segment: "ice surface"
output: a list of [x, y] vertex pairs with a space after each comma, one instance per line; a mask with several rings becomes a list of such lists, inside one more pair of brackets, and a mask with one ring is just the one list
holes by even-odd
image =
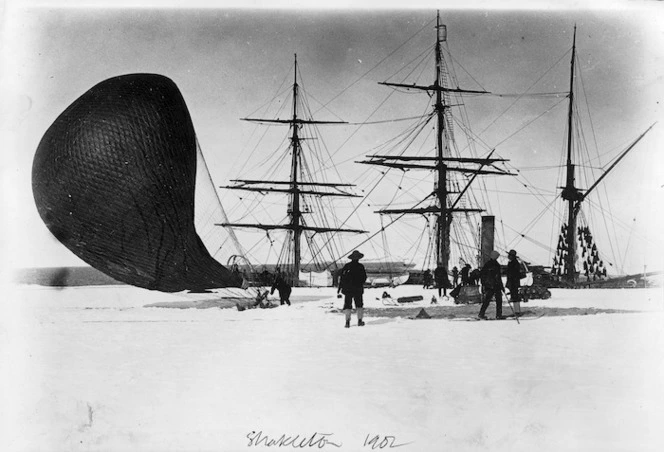
[[[382, 444], [404, 444], [399, 451], [587, 451], [664, 450], [662, 434], [664, 323], [662, 289], [554, 290], [550, 300], [532, 300], [527, 306], [617, 309], [635, 312], [576, 316], [549, 316], [522, 322], [459, 322], [440, 319], [414, 320], [397, 317], [367, 317], [365, 326], [346, 329], [334, 289], [294, 289], [293, 306], [251, 310], [146, 308], [147, 304], [214, 298], [214, 294], [163, 294], [126, 286], [86, 287], [56, 289], [33, 286], [7, 288], [0, 321], [4, 383], [2, 450], [185, 451], [193, 450], [234, 451], [253, 449], [293, 449], [293, 445], [268, 445], [269, 439], [299, 435], [297, 440], [325, 438], [329, 443], [309, 441], [302, 449], [373, 450], [365, 441], [377, 435], [395, 437]], [[424, 300], [415, 306], [427, 307], [434, 292], [409, 285], [392, 289], [369, 289], [365, 296], [367, 307], [385, 307], [379, 297], [386, 290], [394, 297], [424, 294]]]

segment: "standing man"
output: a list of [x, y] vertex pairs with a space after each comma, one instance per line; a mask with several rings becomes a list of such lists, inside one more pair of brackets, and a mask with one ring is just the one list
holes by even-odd
[[482, 268], [481, 272], [482, 290], [484, 298], [478, 317], [479, 319], [486, 320], [485, 313], [492, 297], [495, 297], [496, 305], [496, 319], [501, 320], [505, 318], [502, 314], [502, 292], [504, 288], [501, 277], [501, 272], [500, 265], [497, 260], [501, 253], [495, 250], [490, 253], [490, 258]]
[[292, 289], [290, 285], [284, 278], [279, 269], [277, 269], [276, 275], [273, 283], [271, 289], [270, 294], [274, 293], [275, 289], [279, 292], [280, 300], [281, 305], [287, 304], [289, 307], [291, 304], [289, 299]]
[[465, 286], [469, 285], [469, 273], [471, 268], [470, 264], [465, 264], [463, 268], [462, 266], [461, 273], [461, 282], [462, 286]]
[[357, 310], [358, 326], [364, 326], [363, 317], [363, 287], [367, 278], [365, 268], [359, 261], [364, 255], [355, 249], [348, 257], [351, 261], [344, 266], [341, 271], [338, 291], [344, 294], [344, 308], [346, 322], [344, 327], [349, 328], [350, 326], [351, 312], [353, 301]]
[[508, 257], [509, 261], [507, 267], [507, 279], [506, 283], [510, 293], [510, 300], [514, 305], [515, 314], [520, 315], [520, 303], [519, 292], [521, 273], [516, 251], [514, 250], [509, 250]]
[[438, 293], [439, 299], [441, 296], [441, 291], [447, 298], [447, 289], [449, 285], [449, 280], [447, 272], [447, 269], [441, 266], [437, 266], [434, 271], [434, 278], [436, 286], [438, 289]]
[[459, 272], [457, 267], [455, 265], [452, 270], [453, 284], [452, 282], [453, 288], [456, 288], [458, 284]]
[[428, 269], [423, 273], [423, 288], [426, 289], [430, 288], [432, 284], [432, 276], [431, 271], [432, 270]]
[[478, 285], [479, 282], [481, 278], [481, 270], [479, 269], [472, 269], [474, 270], [470, 271], [468, 279], [469, 283], [468, 284], [472, 286]]

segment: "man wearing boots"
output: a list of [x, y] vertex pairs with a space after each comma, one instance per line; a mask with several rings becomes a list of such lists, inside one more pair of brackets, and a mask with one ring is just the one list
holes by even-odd
[[494, 250], [490, 253], [490, 258], [482, 268], [481, 273], [482, 290], [484, 298], [478, 317], [480, 319], [487, 320], [485, 314], [492, 297], [495, 297], [496, 305], [496, 319], [500, 320], [505, 318], [502, 314], [502, 292], [504, 288], [501, 277], [501, 269], [497, 259], [500, 255], [499, 252]]
[[520, 315], [520, 300], [519, 293], [521, 269], [517, 258], [517, 254], [515, 250], [509, 250], [508, 257], [509, 261], [507, 267], [507, 279], [506, 283], [510, 293], [510, 301], [513, 302], [515, 315]]
[[270, 294], [274, 293], [275, 289], [279, 292], [280, 300], [281, 305], [287, 304], [289, 307], [291, 304], [289, 298], [292, 290], [290, 285], [284, 278], [280, 271], [277, 269], [276, 275], [272, 286]]
[[447, 298], [447, 289], [450, 285], [448, 276], [447, 269], [439, 265], [434, 271], [434, 278], [436, 286], [438, 289], [438, 293], [439, 299], [443, 295]]
[[363, 287], [367, 278], [365, 268], [358, 260], [365, 256], [355, 249], [348, 257], [351, 261], [344, 266], [341, 271], [338, 292], [344, 293], [344, 309], [346, 322], [344, 327], [349, 328], [350, 326], [351, 312], [353, 301], [357, 310], [358, 326], [364, 326], [363, 315]]
[[461, 286], [465, 286], [469, 285], [469, 275], [471, 268], [470, 264], [465, 264], [462, 268], [460, 273], [461, 279]]

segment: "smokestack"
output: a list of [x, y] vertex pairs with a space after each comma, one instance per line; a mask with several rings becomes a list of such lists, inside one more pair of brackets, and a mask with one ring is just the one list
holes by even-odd
[[491, 251], [494, 250], [494, 240], [495, 220], [495, 216], [482, 216], [481, 227], [480, 261], [479, 264], [480, 269], [490, 258]]

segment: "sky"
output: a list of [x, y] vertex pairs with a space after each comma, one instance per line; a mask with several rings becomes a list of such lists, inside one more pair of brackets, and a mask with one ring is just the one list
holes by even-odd
[[[55, 118], [76, 98], [102, 80], [125, 73], [154, 72], [172, 78], [184, 96], [215, 185], [225, 185], [233, 178], [262, 177], [268, 157], [252, 151], [257, 126], [239, 120], [255, 114], [291, 82], [293, 55], [297, 54], [302, 86], [308, 94], [316, 119], [358, 123], [419, 115], [431, 103], [427, 98], [395, 92], [377, 83], [386, 80], [433, 43], [435, 8], [422, 2], [422, 8], [400, 9], [379, 7], [371, 1], [354, 6], [330, 3], [323, 9], [285, 8], [274, 3], [255, 2], [256, 9], [245, 9], [224, 1], [221, 8], [190, 1], [187, 8], [163, 8], [164, 3], [142, 2], [140, 8], [126, 6], [121, 2], [110, 8], [91, 1], [64, 8], [60, 2], [7, 2], [2, 12], [2, 104], [0, 112], [0, 136], [6, 155], [2, 165], [4, 226], [2, 254], [8, 268], [83, 264], [50, 235], [37, 213], [31, 193], [30, 168], [40, 138]], [[509, 9], [491, 9], [481, 1], [441, 10], [441, 20], [447, 27], [447, 42], [461, 87], [507, 93], [566, 91], [569, 81], [569, 52], [575, 23], [577, 27], [577, 51], [586, 99], [581, 107], [591, 110], [592, 124], [585, 136], [596, 142], [600, 159], [588, 163], [600, 170], [638, 135], [662, 116], [664, 49], [661, 6], [655, 2], [614, 2], [598, 8], [594, 2], [563, 8], [537, 2], [527, 7], [511, 1]], [[514, 247], [531, 262], [549, 265], [558, 219], [548, 213], [541, 215], [543, 205], [553, 200], [564, 149], [566, 104], [558, 99], [523, 99], [513, 107], [514, 97], [493, 97], [487, 99], [469, 98], [466, 105], [470, 121], [488, 146], [520, 173], [517, 178], [487, 178], [491, 192], [489, 213], [497, 216], [499, 236], [505, 247]], [[606, 228], [613, 238], [606, 252], [626, 272], [663, 269], [661, 230], [664, 224], [661, 212], [664, 184], [664, 160], [658, 146], [664, 136], [659, 123], [609, 176], [597, 191], [610, 200], [593, 219], [598, 246]], [[360, 204], [358, 226], [375, 233], [381, 225], [374, 209], [390, 198], [393, 188], [373, 188], [378, 172], [355, 163], [392, 135], [401, 122], [320, 129], [329, 156], [335, 165], [333, 181], [357, 184], [358, 193], [374, 193]], [[238, 217], [238, 198], [222, 192], [222, 201], [230, 217]], [[400, 249], [396, 240], [392, 253], [407, 258], [409, 249]], [[348, 251], [364, 239], [351, 238], [346, 243]], [[381, 254], [374, 245], [364, 245], [367, 254]], [[532, 196], [534, 187], [546, 196]]]

